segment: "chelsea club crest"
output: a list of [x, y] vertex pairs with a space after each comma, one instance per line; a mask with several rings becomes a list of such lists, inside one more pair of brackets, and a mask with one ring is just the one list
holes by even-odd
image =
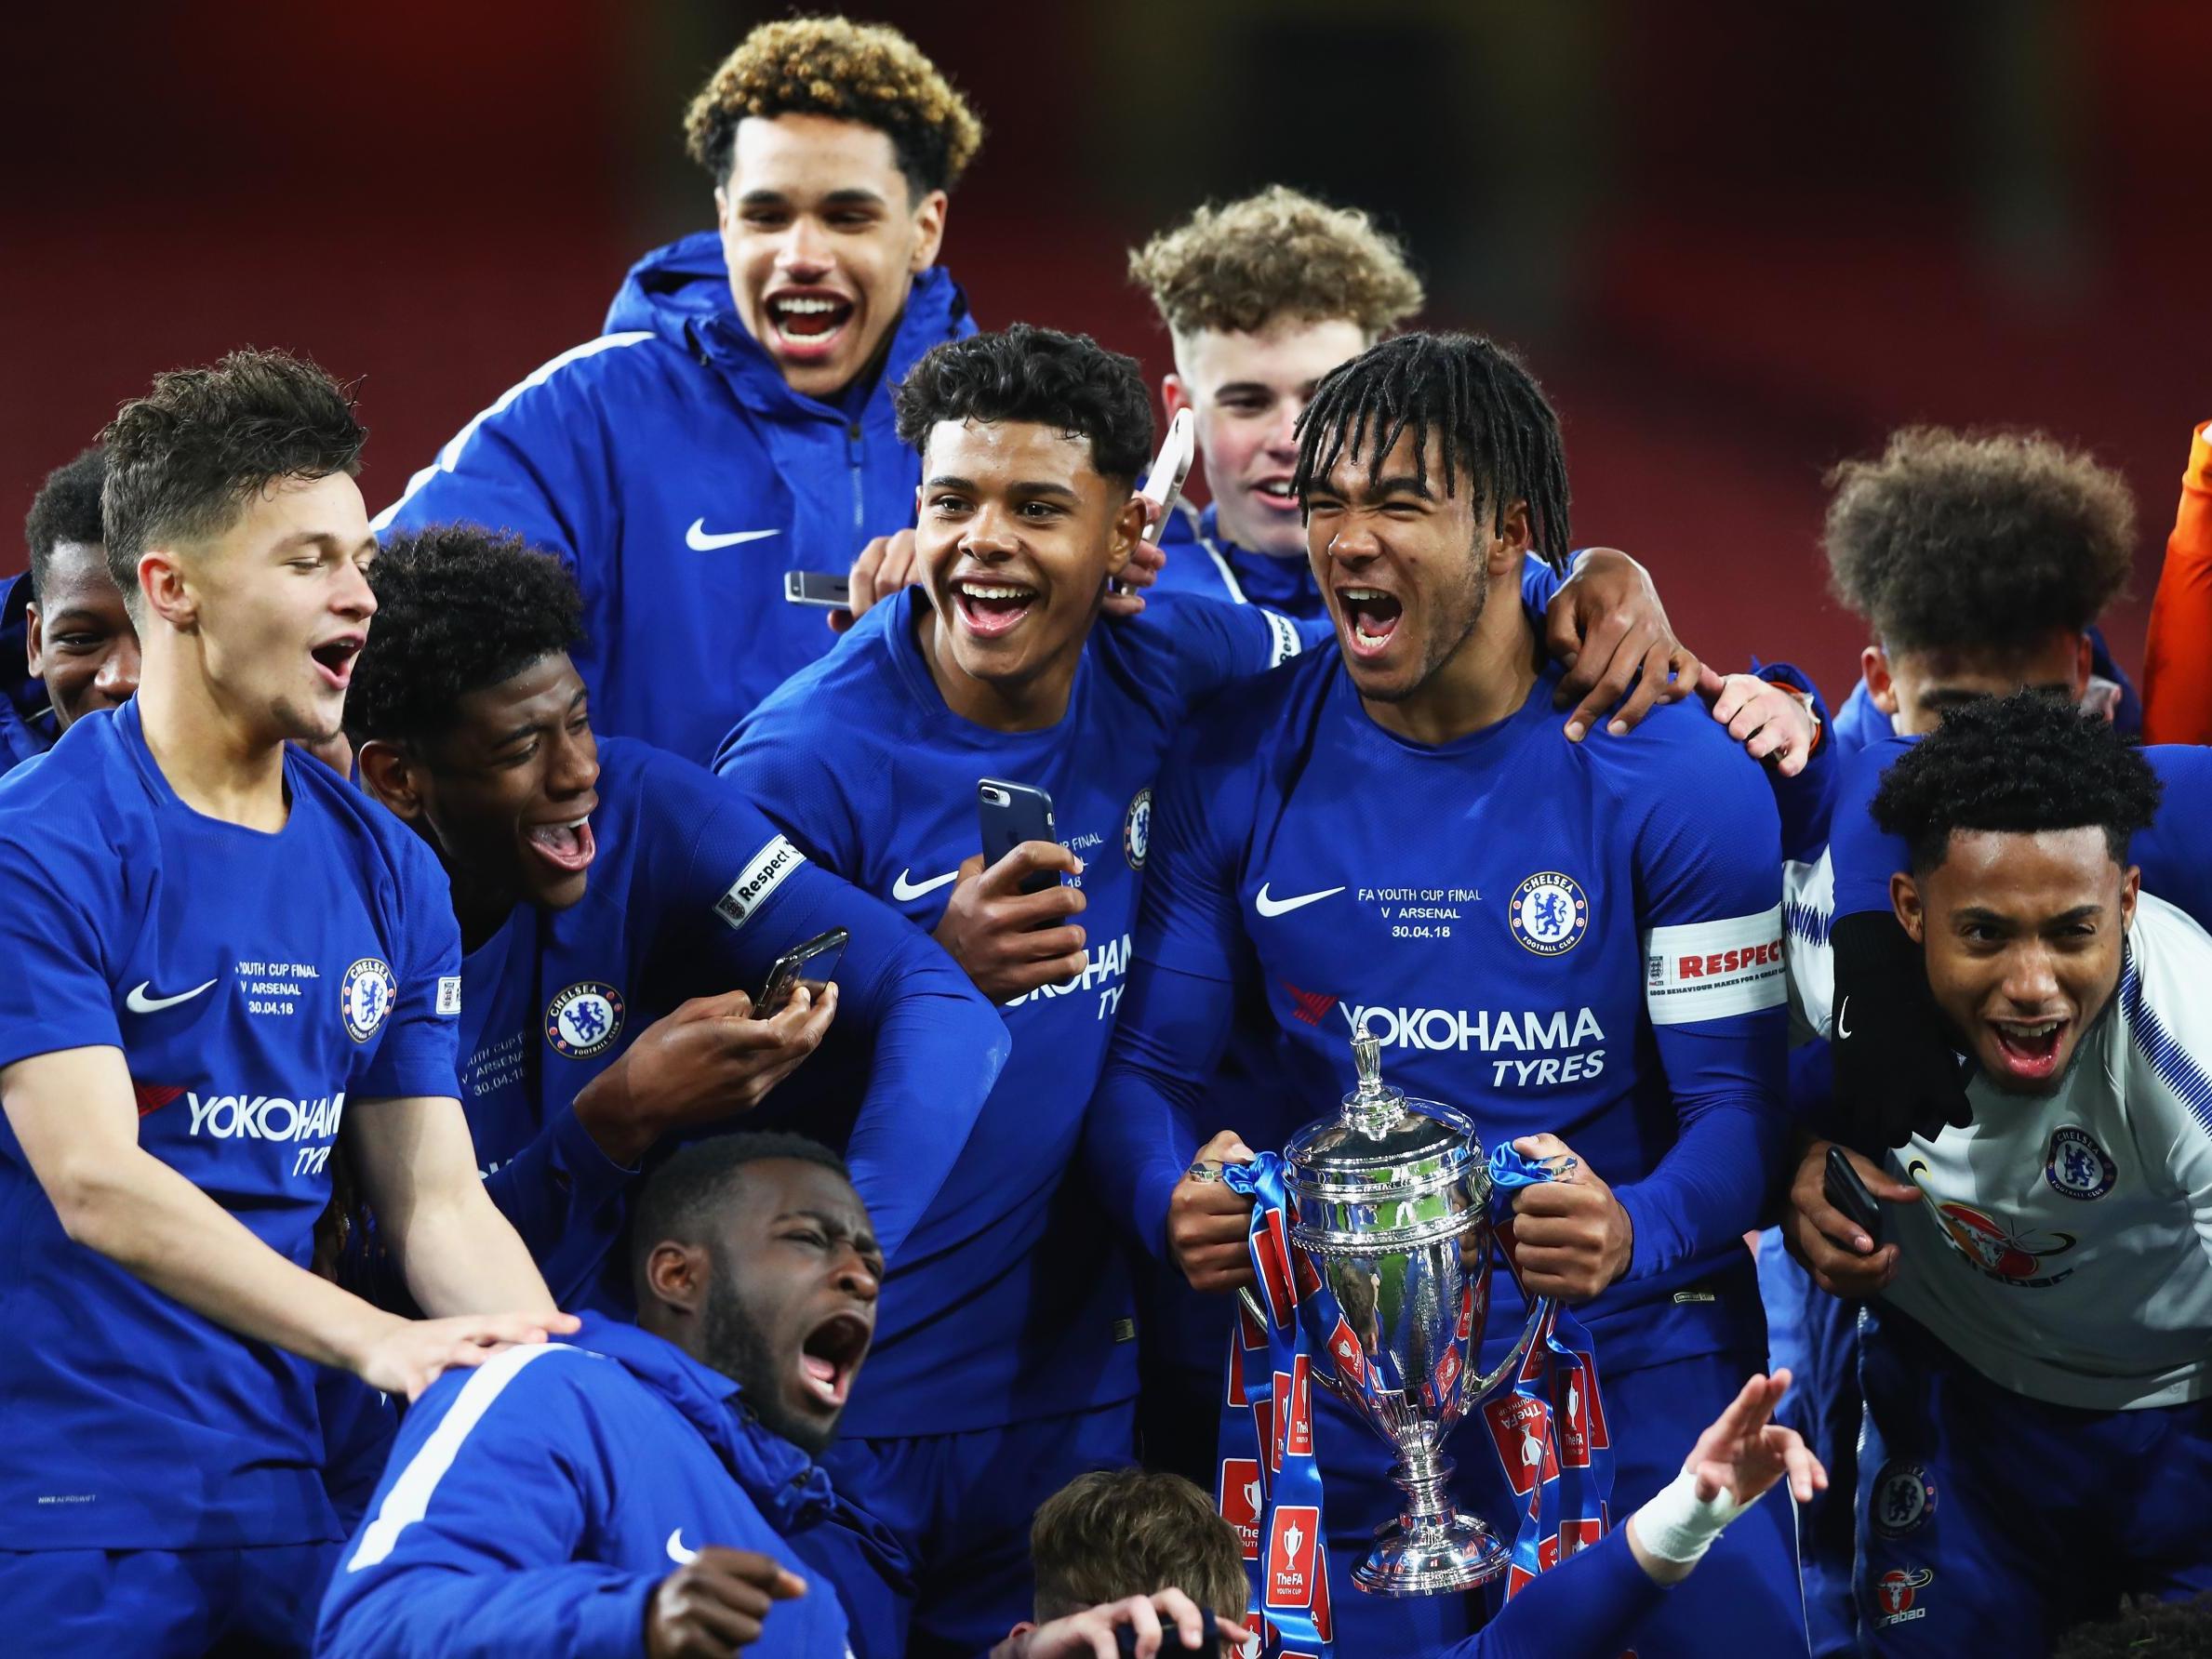
[[544, 1030], [549, 1046], [566, 1058], [588, 1059], [606, 1052], [617, 1039], [623, 1025], [624, 1006], [620, 991], [602, 982], [580, 982], [565, 989], [551, 1001], [546, 1012]]
[[1921, 1464], [1903, 1461], [1886, 1462], [1877, 1473], [1869, 1516], [1875, 1530], [1885, 1537], [1897, 1539], [1916, 1531], [1933, 1516], [1937, 1502], [1937, 1487]]
[[2053, 1133], [2046, 1154], [2045, 1178], [2054, 1191], [2064, 1197], [2085, 1201], [2100, 1198], [2112, 1189], [2118, 1175], [2113, 1161], [2085, 1130], [2071, 1125], [2062, 1125]]
[[344, 1022], [350, 1036], [356, 1043], [366, 1042], [380, 1028], [396, 999], [396, 980], [388, 964], [377, 957], [355, 960], [342, 976], [340, 988]]
[[1559, 871], [1541, 871], [1528, 877], [1515, 889], [1508, 908], [1509, 925], [1513, 937], [1529, 952], [1547, 957], [1562, 955], [1575, 948], [1587, 930], [1590, 901], [1576, 880]]
[[1153, 793], [1150, 787], [1139, 790], [1130, 803], [1125, 818], [1124, 834], [1125, 857], [1132, 870], [1143, 869], [1149, 847], [1150, 823], [1153, 806]]

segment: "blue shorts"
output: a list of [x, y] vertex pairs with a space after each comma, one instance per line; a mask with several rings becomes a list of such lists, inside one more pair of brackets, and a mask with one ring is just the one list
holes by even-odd
[[[1502, 1578], [1486, 1593], [1412, 1598], [1381, 1598], [1356, 1589], [1350, 1575], [1379, 1525], [1398, 1513], [1398, 1489], [1387, 1480], [1389, 1454], [1381, 1439], [1323, 1390], [1315, 1389], [1315, 1445], [1323, 1469], [1336, 1650], [1341, 1654], [1411, 1659], [1440, 1654], [1478, 1629], [1504, 1591]], [[1808, 1652], [1792, 1503], [1771, 1494], [1728, 1528], [1687, 1580], [1669, 1592], [1633, 1643], [1640, 1659], [1706, 1659], [1721, 1654], [1782, 1659]], [[1712, 1354], [1606, 1375], [1601, 1345], [1598, 1358], [1616, 1457], [1611, 1515], [1619, 1524], [1676, 1476], [1695, 1440], [1764, 1363], [1764, 1354]], [[1479, 1421], [1460, 1423], [1446, 1448], [1457, 1466], [1451, 1488], [1455, 1503], [1488, 1521], [1510, 1546], [1518, 1510], [1491, 1443]]]
[[342, 1545], [331, 1543], [179, 1551], [72, 1549], [49, 1551], [0, 1551], [0, 1609], [6, 1613], [2, 1648], [19, 1659], [128, 1653], [136, 1659], [195, 1659], [214, 1653], [257, 1659], [310, 1652], [319, 1604]]
[[1777, 1415], [1780, 1423], [1798, 1431], [1830, 1474], [1830, 1487], [1799, 1510], [1804, 1585], [1813, 1652], [1817, 1659], [1846, 1659], [1859, 1652], [1851, 1582], [1855, 1558], [1856, 1443], [1862, 1413], [1859, 1389], [1857, 1342], [1858, 1305], [1846, 1303], [1819, 1289], [1802, 1266], [1786, 1253], [1778, 1231], [1770, 1229], [1761, 1237], [1757, 1276], [1768, 1322], [1770, 1370], [1787, 1367], [1792, 1372], [1792, 1387]]
[[1859, 1477], [1859, 1560], [1856, 1588], [1866, 1652], [1884, 1654], [2044, 1653], [2071, 1625], [2111, 1614], [2123, 1593], [2184, 1599], [2212, 1586], [2212, 1400], [2118, 1412], [2085, 1411], [2035, 1400], [1994, 1385], [1900, 1314], [1870, 1310], [1860, 1325], [1860, 1375], [1866, 1414]]
[[1033, 1617], [1034, 1588], [1029, 1547], [1031, 1523], [1039, 1506], [1077, 1475], [1096, 1469], [1127, 1467], [1134, 1463], [1134, 1401], [1124, 1401], [1090, 1411], [1035, 1419], [999, 1429], [896, 1439], [840, 1440], [821, 1459], [837, 1489], [899, 1536], [913, 1567], [915, 1596], [910, 1604], [892, 1607], [893, 1629], [865, 1628], [854, 1644], [873, 1653], [904, 1653], [914, 1659], [974, 1659], [1006, 1638], [1015, 1623]]

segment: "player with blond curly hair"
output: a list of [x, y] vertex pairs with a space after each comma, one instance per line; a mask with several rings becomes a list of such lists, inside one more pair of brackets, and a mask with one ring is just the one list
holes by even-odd
[[717, 225], [649, 253], [630, 271], [599, 336], [548, 361], [472, 418], [374, 523], [379, 534], [461, 520], [512, 531], [566, 562], [584, 593], [587, 644], [577, 656], [599, 729], [645, 739], [703, 763], [736, 720], [832, 643], [829, 631], [783, 601], [787, 572], [846, 572], [869, 541], [910, 524], [919, 462], [898, 439], [888, 392], [932, 345], [974, 332], [963, 294], [938, 262], [951, 192], [979, 152], [983, 127], [957, 88], [898, 30], [835, 18], [801, 18], [757, 26], [707, 79], [683, 120], [688, 152], [711, 176]]

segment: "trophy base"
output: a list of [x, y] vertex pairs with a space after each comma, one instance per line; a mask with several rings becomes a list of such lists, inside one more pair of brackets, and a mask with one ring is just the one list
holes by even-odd
[[1376, 1544], [1353, 1571], [1353, 1584], [1364, 1592], [1386, 1596], [1428, 1595], [1479, 1587], [1506, 1573], [1512, 1551], [1478, 1519], [1448, 1511], [1421, 1519], [1409, 1528], [1404, 1517], [1379, 1530]]

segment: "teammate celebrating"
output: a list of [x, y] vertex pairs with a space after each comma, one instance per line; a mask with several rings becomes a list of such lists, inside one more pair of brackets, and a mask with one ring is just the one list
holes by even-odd
[[814, 17], [766, 23], [750, 33], [693, 100], [685, 122], [690, 154], [712, 177], [719, 230], [689, 236], [640, 260], [614, 302], [603, 335], [548, 362], [470, 422], [376, 522], [378, 531], [462, 520], [511, 530], [569, 563], [584, 593], [589, 641], [577, 658], [603, 727], [703, 763], [734, 722], [832, 642], [826, 630], [783, 602], [787, 571], [846, 572], [867, 540], [911, 524], [916, 459], [898, 439], [888, 391], [931, 346], [973, 331], [963, 296], [937, 262], [950, 192], [979, 150], [982, 128], [966, 103], [909, 40], [889, 27]]
[[[350, 1369], [379, 1389], [412, 1397], [446, 1367], [478, 1364], [494, 1347], [571, 1327], [474, 1175], [453, 1067], [459, 946], [435, 862], [399, 825], [286, 740], [331, 737], [375, 604], [362, 570], [376, 550], [353, 475], [364, 436], [342, 393], [318, 369], [275, 353], [239, 352], [212, 369], [166, 374], [107, 429], [108, 561], [132, 608], [144, 651], [140, 694], [118, 710], [77, 720], [47, 756], [0, 789], [0, 937], [10, 970], [0, 991], [0, 1247], [10, 1267], [13, 1338], [0, 1360], [0, 1387], [23, 1427], [0, 1447], [0, 1594], [19, 1639], [90, 1651], [302, 1648], [337, 1533], [323, 1484], [313, 1362]], [[442, 1318], [418, 1322], [380, 1311], [306, 1271], [313, 1226], [330, 1197], [329, 1156], [342, 1143], [418, 1304]]]
[[[1783, 1148], [1779, 824], [1767, 782], [1701, 710], [1660, 708], [1632, 740], [1562, 741], [1545, 696], [1555, 680], [1521, 607], [1488, 602], [1531, 548], [1555, 559], [1568, 543], [1565, 464], [1554, 414], [1518, 363], [1478, 338], [1411, 334], [1385, 341], [1324, 380], [1301, 427], [1298, 485], [1339, 647], [1226, 695], [1198, 723], [1161, 793], [1130, 983], [1091, 1123], [1091, 1171], [1147, 1246], [1208, 1290], [1246, 1281], [1246, 1203], [1185, 1167], [1284, 1140], [1349, 1084], [1348, 1037], [1367, 1030], [1398, 1053], [1393, 1074], [1411, 1091], [1468, 1108], [1489, 1141], [1514, 1139], [1536, 1155], [1577, 1154], [1577, 1178], [1530, 1188], [1517, 1202], [1521, 1258], [1531, 1289], [1586, 1304], [1609, 1393], [1619, 1513], [1658, 1492], [1678, 1469], [1681, 1445], [1764, 1363], [1764, 1330], [1741, 1232], [1754, 1222]], [[1393, 1509], [1381, 1447], [1343, 1412], [1325, 1404], [1315, 1445], [1330, 1476], [1333, 1610], [1347, 1651], [1434, 1654], [1468, 1633], [1463, 1598], [1381, 1599], [1355, 1592], [1347, 1573], [1370, 1525]], [[1696, 1583], [1674, 1594], [1638, 1649], [1648, 1653], [1805, 1651], [1792, 1546], [1780, 1513], [1733, 1529]], [[1202, 1147], [1203, 1088], [1233, 1022], [1256, 1027], [1286, 1050], [1290, 1088]], [[1501, 1473], [1487, 1456], [1459, 1459], [1459, 1498], [1478, 1514], [1508, 1510]], [[1486, 987], [1480, 1006], [1457, 1006], [1453, 987]], [[1493, 1330], [1518, 1323], [1501, 1288]]]
[[[839, 1499], [816, 1464], [838, 1414], [811, 1382], [826, 1369], [857, 1370], [868, 1348], [884, 1263], [865, 1210], [836, 1157], [798, 1136], [737, 1135], [683, 1150], [654, 1175], [642, 1195], [633, 1252], [639, 1326], [592, 1317], [571, 1342], [510, 1350], [468, 1377], [441, 1382], [410, 1414], [371, 1513], [330, 1581], [317, 1652], [326, 1659], [503, 1652], [704, 1659], [743, 1652], [758, 1659], [849, 1659], [855, 1637], [839, 1577], [866, 1598], [864, 1577], [899, 1567], [881, 1533]], [[859, 1643], [865, 1659], [892, 1659], [894, 1649]]]
[[105, 471], [103, 452], [95, 445], [47, 475], [25, 521], [30, 569], [0, 586], [0, 773], [47, 750], [75, 717], [96, 709], [115, 707], [132, 696], [139, 678], [139, 645], [123, 597], [107, 565], [100, 504]]
[[[1969, 1125], [1913, 1137], [1879, 1165], [1853, 1154], [1858, 1175], [1885, 1204], [1874, 1230], [1838, 1213], [1823, 1195], [1824, 1142], [1809, 1148], [1793, 1191], [1791, 1241], [1828, 1290], [1881, 1300], [1860, 1323], [1866, 1425], [1860, 1466], [1859, 1597], [1862, 1634], [1877, 1652], [1953, 1653], [1968, 1646], [2039, 1653], [2068, 1623], [2111, 1610], [2124, 1590], [2189, 1594], [2212, 1573], [2212, 1522], [2203, 1500], [2212, 1464], [2205, 1402], [2212, 1374], [2212, 1134], [2205, 1122], [2212, 1039], [2198, 1010], [2212, 964], [2212, 936], [2139, 887], [2129, 842], [2151, 825], [2161, 794], [2157, 774], [2103, 722], [2030, 693], [1956, 710], [1890, 769], [1872, 804], [1877, 821], [1911, 847], [1911, 872], [1893, 878], [1893, 904], [1949, 1029], [1975, 1060]], [[2019, 1517], [2063, 1514], [2085, 1547], [2058, 1573]]]
[[[1163, 528], [1159, 542], [1168, 554], [1158, 587], [1263, 604], [1308, 627], [1309, 644], [1329, 637], [1329, 609], [1308, 561], [1302, 511], [1291, 487], [1298, 458], [1297, 425], [1319, 381], [1422, 308], [1424, 293], [1400, 245], [1358, 210], [1335, 208], [1279, 184], [1230, 204], [1205, 207], [1130, 255], [1130, 276], [1148, 292], [1170, 335], [1175, 368], [1160, 388], [1168, 417], [1190, 408], [1210, 502], [1201, 513], [1183, 507]], [[1547, 606], [1546, 648], [1568, 666], [1556, 697], [1577, 738], [1610, 714], [1625, 732], [1655, 700], [1678, 700], [1699, 683], [1699, 662], [1672, 635], [1646, 571], [1618, 549], [1586, 549], [1576, 560], [1578, 577], [1554, 599], [1560, 577], [1536, 560], [1529, 596]]]
[[[1136, 1366], [1126, 1271], [1085, 1195], [1059, 1190], [1120, 996], [1159, 760], [1193, 705], [1232, 678], [1259, 672], [1298, 646], [1288, 625], [1256, 609], [1182, 598], [1112, 626], [1095, 626], [1107, 580], [1129, 560], [1145, 517], [1131, 489], [1150, 453], [1153, 422], [1137, 365], [1084, 338], [1020, 325], [939, 348], [899, 388], [899, 429], [925, 457], [917, 540], [928, 589], [903, 589], [866, 613], [833, 656], [794, 678], [734, 734], [718, 763], [806, 854], [926, 926], [1005, 1013], [1014, 1052], [953, 1173], [892, 1268], [879, 1347], [831, 1467], [861, 1503], [908, 1535], [922, 1580], [911, 1652], [971, 1655], [987, 1648], [1030, 1606], [1027, 1531], [1038, 1503], [1077, 1473], [1128, 1461]], [[1059, 840], [1029, 839], [987, 867], [979, 850], [979, 782], [1004, 779], [1049, 795]]]
[[[886, 908], [806, 859], [736, 789], [695, 765], [628, 739], [596, 737], [584, 687], [568, 654], [580, 642], [577, 586], [559, 561], [470, 525], [393, 537], [370, 570], [380, 622], [356, 668], [347, 708], [365, 787], [421, 834], [445, 864], [461, 932], [463, 1097], [485, 1180], [566, 1303], [586, 1295], [626, 1310], [629, 1286], [593, 1283], [619, 1234], [641, 1159], [663, 1137], [690, 1135], [754, 1106], [817, 1047], [835, 1015], [871, 1057], [849, 1115], [855, 1173], [886, 1254], [895, 1256], [964, 1144], [1007, 1047], [1003, 1022], [944, 953]], [[780, 1009], [753, 1006], [780, 955], [835, 927], [849, 936], [831, 984], [818, 965]]]

